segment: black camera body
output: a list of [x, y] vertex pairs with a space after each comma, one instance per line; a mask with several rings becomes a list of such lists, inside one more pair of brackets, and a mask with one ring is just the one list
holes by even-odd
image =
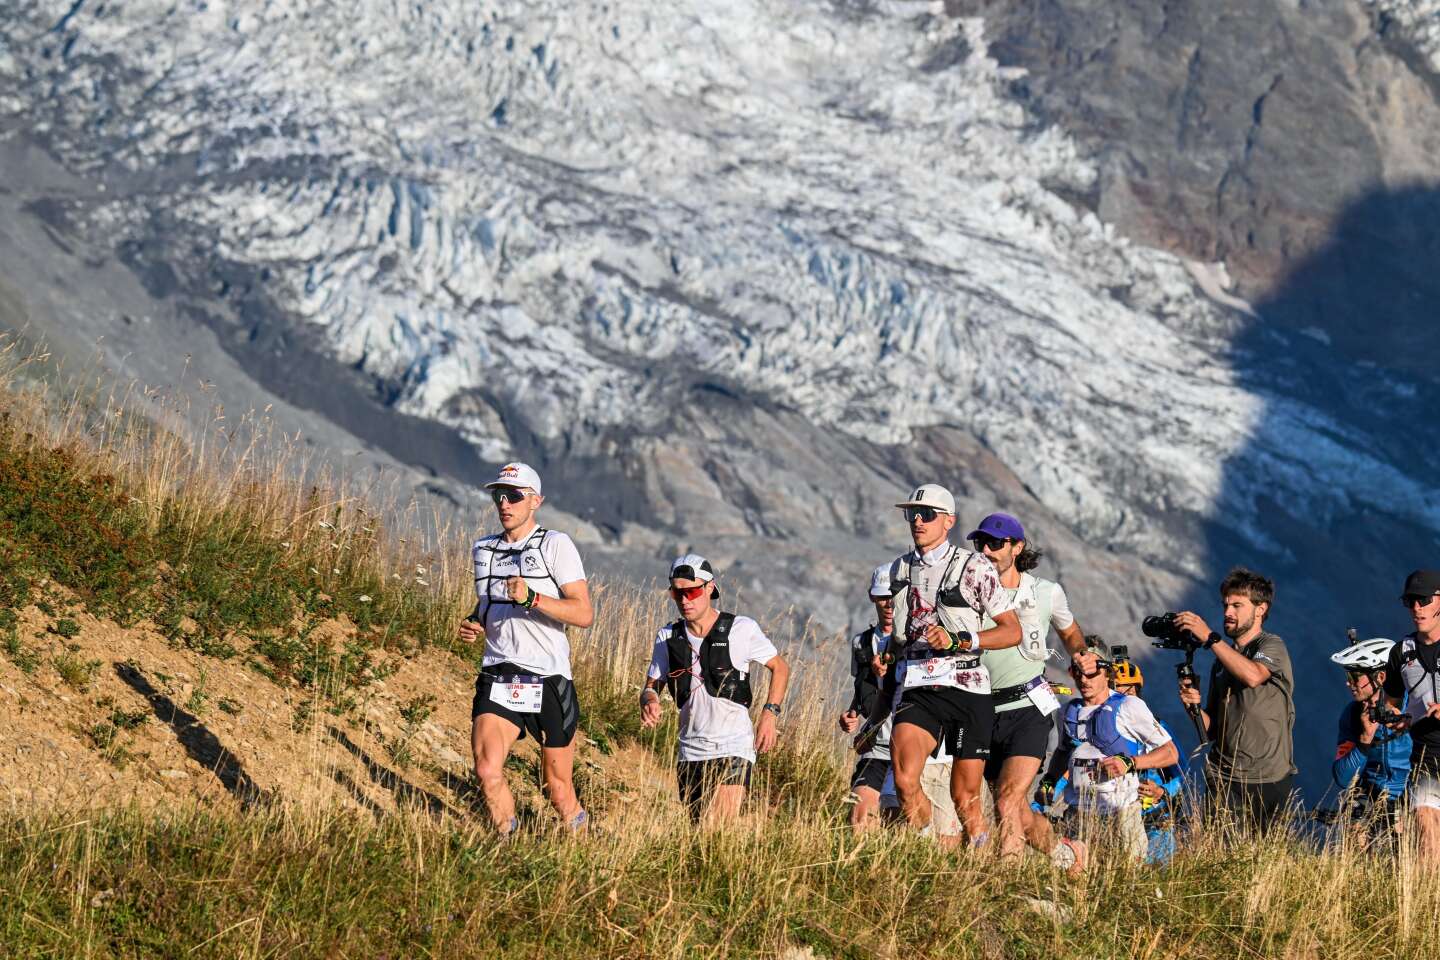
[[1168, 612], [1162, 615], [1145, 617], [1141, 625], [1141, 630], [1144, 635], [1151, 638], [1155, 647], [1192, 653], [1203, 648], [1203, 640], [1190, 631], [1180, 627], [1176, 623], [1177, 613]]
[[1404, 715], [1390, 708], [1388, 704], [1382, 702], [1367, 707], [1368, 718], [1376, 724], [1386, 726], [1404, 721]]

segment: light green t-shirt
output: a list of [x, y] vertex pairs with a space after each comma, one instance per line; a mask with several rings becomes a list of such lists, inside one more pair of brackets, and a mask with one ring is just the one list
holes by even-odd
[[[1049, 648], [1047, 641], [1050, 628], [1063, 629], [1074, 623], [1063, 588], [1059, 584], [1024, 573], [1018, 588], [1005, 591], [1011, 598], [1021, 626], [1022, 638], [1020, 645], [1000, 650], [986, 650], [980, 659], [990, 674], [992, 690], [1024, 684], [1043, 674]], [[994, 707], [997, 712], [1022, 709], [1032, 703], [1027, 697]], [[981, 629], [991, 629], [996, 624], [987, 617]]]

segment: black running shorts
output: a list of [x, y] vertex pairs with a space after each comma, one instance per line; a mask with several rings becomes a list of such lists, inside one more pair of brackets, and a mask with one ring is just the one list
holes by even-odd
[[[520, 729], [520, 740], [528, 734], [544, 748], [560, 748], [570, 745], [578, 727], [580, 712], [573, 682], [561, 675], [536, 676], [508, 662], [483, 668], [476, 682], [476, 690], [472, 704], [472, 719], [485, 714], [500, 716]], [[497, 681], [517, 680], [524, 682], [540, 682], [544, 685], [539, 713], [524, 713], [514, 711], [491, 700], [492, 685]]]
[[985, 773], [987, 780], [997, 780], [1004, 761], [1011, 757], [1029, 757], [1044, 761], [1055, 725], [1050, 715], [1043, 714], [1032, 704], [1028, 703], [1023, 708], [996, 712], [991, 743], [991, 750]]
[[869, 787], [878, 793], [882, 791], [891, 763], [888, 759], [874, 758], [862, 758], [857, 762], [851, 780], [850, 789], [854, 791], [862, 787]]
[[905, 689], [894, 715], [894, 725], [909, 724], [921, 727], [937, 740], [945, 742], [953, 758], [958, 760], [989, 759], [995, 714], [990, 695], [973, 693], [949, 687], [921, 687]]
[[697, 819], [703, 811], [704, 804], [709, 794], [715, 787], [729, 785], [750, 786], [752, 763], [744, 758], [733, 756], [713, 759], [694, 761], [678, 761], [676, 769], [679, 798], [687, 807], [692, 817]]

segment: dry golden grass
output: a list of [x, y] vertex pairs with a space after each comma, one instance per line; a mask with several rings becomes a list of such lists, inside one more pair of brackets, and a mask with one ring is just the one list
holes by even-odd
[[[693, 830], [664, 793], [631, 790], [629, 780], [673, 757], [674, 723], [642, 732], [634, 699], [657, 626], [672, 615], [658, 589], [596, 582], [597, 623], [573, 644], [586, 733], [609, 754], [580, 784], [606, 813], [587, 836], [566, 837], [542, 815], [517, 838], [503, 843], [472, 818], [414, 810], [379, 820], [330, 806], [182, 807], [163, 814], [128, 807], [69, 816], [44, 810], [16, 811], [0, 821], [0, 943], [10, 957], [528, 957], [558, 955], [622, 957], [1426, 957], [1440, 952], [1440, 878], [1416, 865], [1413, 852], [1373, 853], [1349, 835], [1324, 848], [1281, 831], [1263, 838], [1207, 825], [1169, 866], [1157, 868], [1103, 860], [1081, 881], [1068, 881], [1039, 856], [1001, 864], [985, 853], [947, 852], [905, 830], [885, 830], [856, 838], [845, 824], [844, 779], [849, 763], [826, 700], [836, 681], [819, 670], [798, 669], [779, 749], [757, 766], [755, 798], [744, 821], [729, 830]], [[0, 613], [34, 600], [38, 582], [54, 579], [109, 616], [187, 617], [200, 628], [175, 635], [205, 657], [251, 656], [311, 685], [318, 702], [335, 702], [364, 680], [363, 650], [288, 646], [308, 617], [345, 615], [368, 645], [392, 653], [450, 643], [453, 626], [471, 602], [465, 532], [299, 460], [293, 438], [274, 435], [260, 418], [214, 414], [200, 429], [142, 389], [110, 390], [93, 379], [63, 390], [49, 373], [9, 351], [0, 375]], [[114, 534], [90, 539], [43, 519], [54, 513]], [[819, 638], [789, 637], [785, 649], [798, 662]]]

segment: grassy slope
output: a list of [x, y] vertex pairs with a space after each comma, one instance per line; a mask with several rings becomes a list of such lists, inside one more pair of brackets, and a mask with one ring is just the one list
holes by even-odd
[[[513, 843], [497, 842], [474, 817], [411, 811], [377, 817], [329, 806], [215, 804], [70, 813], [18, 808], [0, 818], [0, 940], [8, 956], [661, 956], [1420, 956], [1440, 950], [1437, 880], [1348, 848], [1321, 857], [1283, 840], [1199, 844], [1167, 870], [1107, 865], [1079, 884], [1063, 881], [1042, 860], [1001, 866], [983, 857], [948, 854], [902, 831], [854, 840], [843, 824], [843, 767], [814, 690], [800, 689], [781, 750], [760, 765], [755, 817], [729, 835], [691, 831], [664, 797], [625, 789], [642, 756], [668, 763], [675, 727], [643, 734], [636, 724], [633, 689], [659, 609], [638, 593], [599, 589], [602, 625], [577, 646], [577, 678], [586, 712], [585, 731], [603, 760], [582, 784], [603, 816], [595, 833], [578, 841], [553, 833], [542, 815]], [[333, 485], [291, 483], [292, 468], [242, 430], [181, 437], [131, 417], [112, 395], [79, 398], [0, 390], [0, 640], [11, 663], [35, 666], [40, 656], [15, 613], [53, 602], [55, 585], [95, 617], [146, 625], [202, 661], [256, 671], [279, 689], [303, 689], [343, 718], [396, 661], [445, 647], [467, 592], [463, 561], [387, 532], [378, 513]], [[343, 634], [309, 632], [306, 624], [339, 618], [354, 625]], [[63, 636], [64, 609], [52, 621]]]

